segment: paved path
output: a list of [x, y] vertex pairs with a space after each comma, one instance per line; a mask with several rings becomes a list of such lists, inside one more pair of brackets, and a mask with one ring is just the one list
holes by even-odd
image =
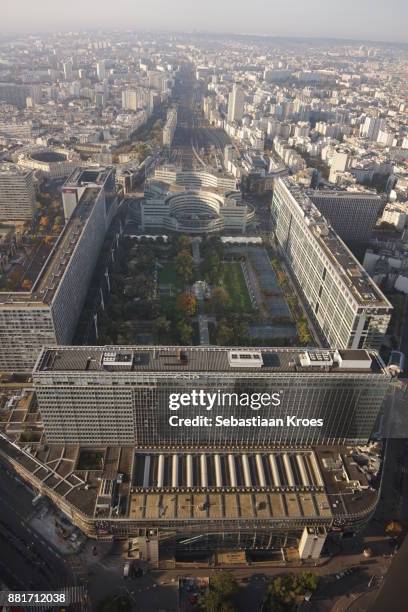
[[200, 238], [197, 237], [192, 240], [192, 252], [194, 264], [198, 269], [199, 266], [201, 261], [200, 250]]

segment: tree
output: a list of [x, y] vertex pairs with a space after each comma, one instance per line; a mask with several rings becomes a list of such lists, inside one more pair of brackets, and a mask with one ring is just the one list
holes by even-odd
[[294, 612], [303, 600], [307, 591], [316, 591], [318, 584], [318, 577], [314, 574], [310, 572], [302, 572], [297, 575], [289, 574], [278, 576], [272, 580], [268, 587], [268, 593], [264, 608], [268, 612]]
[[50, 246], [52, 245], [54, 241], [54, 237], [50, 235], [48, 235], [44, 237], [43, 241], [45, 245]]
[[32, 283], [30, 279], [24, 279], [22, 282], [21, 286], [24, 291], [28, 291], [31, 289], [32, 285]]
[[239, 590], [237, 581], [231, 573], [223, 571], [212, 576], [210, 584], [210, 590], [205, 596], [200, 599], [200, 608], [206, 612], [235, 612], [237, 609], [232, 600], [237, 594]]
[[180, 237], [179, 235], [177, 242], [177, 246], [179, 251], [187, 251], [191, 250], [191, 239], [186, 235], [181, 235]]
[[178, 254], [175, 260], [176, 268], [177, 272], [182, 278], [185, 282], [189, 282], [193, 276], [193, 258], [190, 252], [186, 250], [181, 250]]
[[309, 331], [307, 320], [303, 317], [298, 320], [297, 325], [297, 329], [300, 343], [303, 345], [309, 344], [311, 341], [311, 335]]
[[204, 256], [204, 260], [203, 269], [206, 277], [207, 277], [211, 284], [216, 284], [220, 281], [222, 273], [221, 266], [221, 259], [216, 251], [211, 251], [206, 255]]
[[222, 596], [223, 599], [228, 599], [232, 597], [237, 593], [239, 588], [236, 580], [232, 573], [227, 571], [222, 571], [212, 576], [211, 581], [211, 588]]
[[219, 612], [220, 604], [221, 606], [222, 601], [218, 593], [214, 591], [210, 591], [200, 599], [200, 609], [204, 612]]
[[400, 523], [394, 520], [390, 522], [387, 525], [385, 530], [387, 534], [392, 536], [395, 537], [400, 535], [402, 531], [402, 527]]
[[96, 612], [131, 612], [132, 607], [131, 603], [129, 599], [126, 595], [122, 595], [114, 597], [109, 597], [100, 602], [96, 607]]
[[222, 314], [227, 306], [228, 306], [230, 299], [228, 292], [224, 287], [220, 286], [216, 287], [212, 290], [211, 299], [211, 304], [214, 311], [218, 314]]
[[164, 316], [160, 316], [154, 320], [153, 323], [153, 330], [156, 336], [160, 339], [160, 337], [167, 336], [170, 330], [171, 326], [171, 324], [169, 320]]
[[229, 345], [233, 342], [234, 336], [233, 328], [232, 330], [223, 320], [218, 326], [216, 336], [217, 344], [221, 346], [225, 346]]
[[177, 301], [177, 305], [179, 310], [183, 316], [192, 316], [196, 312], [197, 306], [197, 301], [194, 295], [188, 292], [182, 292], [178, 297]]
[[181, 344], [187, 345], [191, 343], [192, 338], [193, 334], [193, 329], [191, 325], [187, 321], [183, 320], [182, 320], [180, 321], [179, 321], [176, 328], [178, 333]]

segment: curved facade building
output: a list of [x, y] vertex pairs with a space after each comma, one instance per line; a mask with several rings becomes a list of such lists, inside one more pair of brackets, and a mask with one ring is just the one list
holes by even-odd
[[248, 223], [254, 218], [254, 211], [252, 207], [242, 201], [235, 179], [222, 175], [212, 174], [208, 172], [182, 171], [169, 167], [165, 167], [156, 170], [154, 178], [146, 184], [144, 198], [141, 207], [141, 223], [143, 231], [171, 231], [192, 234], [207, 234], [225, 231], [229, 233], [245, 233]]
[[26, 168], [40, 172], [50, 178], [55, 179], [63, 178], [69, 176], [75, 168], [82, 165], [79, 154], [66, 148], [35, 147], [37, 148], [28, 148], [23, 152], [19, 154], [17, 162], [20, 167]]

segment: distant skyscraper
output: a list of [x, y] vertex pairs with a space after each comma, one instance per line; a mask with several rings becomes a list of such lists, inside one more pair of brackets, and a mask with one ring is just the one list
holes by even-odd
[[102, 61], [97, 62], [96, 67], [97, 72], [97, 76], [99, 80], [102, 80], [106, 78], [106, 69], [105, 62], [104, 60], [100, 60]]
[[73, 74], [73, 61], [71, 57], [70, 59], [64, 62], [63, 63], [64, 78], [67, 82], [68, 81], [72, 80]]
[[228, 122], [230, 123], [241, 120], [243, 116], [244, 110], [245, 95], [243, 90], [238, 84], [234, 84], [232, 91], [229, 95], [228, 108]]

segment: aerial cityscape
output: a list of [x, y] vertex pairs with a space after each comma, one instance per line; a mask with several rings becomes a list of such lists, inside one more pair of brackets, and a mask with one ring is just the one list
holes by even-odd
[[112, 612], [354, 612], [407, 611], [408, 513], [408, 67], [407, 8], [395, 0], [380, 5], [373, 21], [347, 23], [352, 3], [315, 15], [318, 0], [279, 9], [268, 27], [272, 8], [246, 7], [248, 19], [231, 7], [212, 28], [208, 12], [218, 10], [213, 2], [195, 14], [183, 0], [166, 7], [160, 0], [139, 12], [125, 0], [114, 8], [92, 2], [56, 8], [40, 6], [37, 13], [26, 1], [6, 8], [6, 24], [0, 39], [0, 610], [50, 610]]

